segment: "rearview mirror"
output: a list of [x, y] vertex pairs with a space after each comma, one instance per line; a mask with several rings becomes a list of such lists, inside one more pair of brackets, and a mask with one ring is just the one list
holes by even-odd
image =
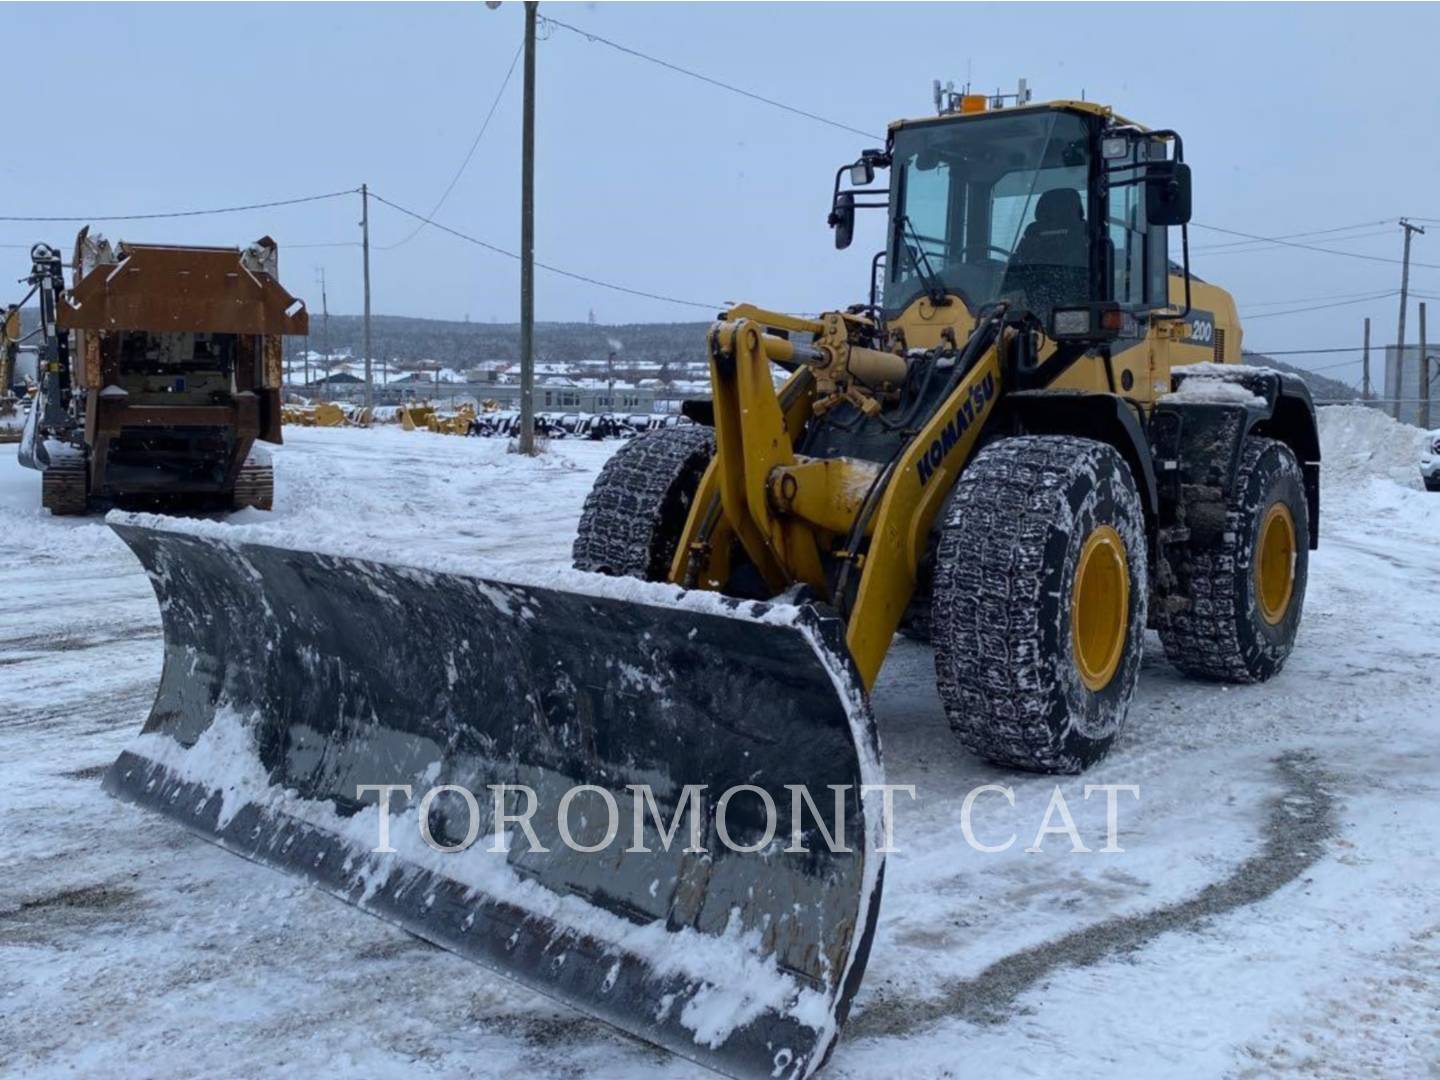
[[853, 239], [855, 212], [855, 201], [854, 194], [850, 192], [842, 192], [837, 195], [828, 223], [835, 229], [835, 246], [838, 251], [849, 247]]
[[849, 171], [849, 179], [851, 184], [855, 186], [864, 186], [872, 183], [875, 177], [874, 167], [869, 160], [862, 160], [850, 166]]
[[1191, 217], [1191, 174], [1188, 164], [1171, 160], [1150, 162], [1145, 177], [1146, 201], [1146, 217], [1149, 224], [1159, 226], [1175, 226], [1187, 224]]

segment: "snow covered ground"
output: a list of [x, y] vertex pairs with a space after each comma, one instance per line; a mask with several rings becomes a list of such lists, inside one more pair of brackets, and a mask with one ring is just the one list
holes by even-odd
[[[880, 924], [864, 986], [829, 1076], [1432, 1076], [1440, 1059], [1440, 852], [1440, 499], [1418, 485], [1419, 433], [1362, 409], [1326, 409], [1323, 545], [1314, 555], [1301, 641], [1284, 673], [1265, 687], [1226, 688], [1188, 682], [1168, 666], [1153, 635], [1126, 734], [1102, 767], [1059, 784], [1091, 853], [1077, 853], [1058, 835], [1028, 853], [1056, 781], [994, 770], [960, 750], [940, 716], [928, 649], [898, 640], [874, 696], [890, 782], [917, 786], [916, 802], [900, 800]], [[97, 778], [146, 717], [161, 664], [156, 601], [134, 558], [102, 523], [51, 518], [39, 510], [39, 476], [17, 467], [13, 445], [0, 451], [0, 897], [0, 1075], [429, 1076], [683, 1077], [707, 1074], [417, 940], [284, 875], [233, 857], [170, 823], [105, 797]], [[558, 442], [537, 462], [506, 455], [503, 442], [384, 430], [292, 429], [276, 454], [277, 515], [301, 526], [543, 571], [567, 564], [575, 520], [593, 476], [615, 444]], [[974, 803], [973, 833], [987, 844], [1018, 838], [1004, 853], [978, 853], [960, 839], [963, 797], [986, 782], [1013, 787], [1015, 807], [992, 791]], [[1105, 853], [1105, 799], [1082, 797], [1085, 784], [1137, 784], [1140, 797], [1119, 799], [1119, 852]]]

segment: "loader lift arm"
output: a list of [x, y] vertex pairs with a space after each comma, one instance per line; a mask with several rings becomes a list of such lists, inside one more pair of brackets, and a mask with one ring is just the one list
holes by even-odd
[[[1001, 393], [1002, 311], [991, 312], [955, 359], [955, 384], [938, 409], [907, 437], [885, 465], [850, 457], [811, 458], [794, 450], [812, 414], [844, 401], [878, 411], [875, 395], [894, 392], [907, 376], [904, 357], [853, 343], [850, 332], [862, 320], [833, 312], [814, 322], [746, 307], [729, 312], [709, 333], [717, 453], [695, 497], [705, 511], [691, 516], [671, 569], [671, 581], [686, 586], [716, 587], [729, 578], [729, 540], [733, 535], [774, 595], [801, 584], [846, 615], [846, 642], [867, 690], [872, 686], [912, 595], [932, 525]], [[799, 344], [765, 331], [772, 326], [815, 334], [815, 344]], [[780, 391], [774, 390], [771, 362], [796, 369]]]

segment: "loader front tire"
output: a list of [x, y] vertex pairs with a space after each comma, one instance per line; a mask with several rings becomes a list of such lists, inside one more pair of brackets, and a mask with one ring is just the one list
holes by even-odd
[[652, 581], [665, 581], [696, 491], [716, 448], [712, 429], [696, 425], [647, 431], [625, 442], [606, 463], [585, 502], [572, 552], [575, 569]]
[[1244, 441], [1220, 540], [1192, 550], [1183, 549], [1171, 559], [1177, 581], [1176, 595], [1185, 602], [1180, 609], [1159, 619], [1158, 630], [1168, 659], [1188, 675], [1234, 683], [1255, 683], [1279, 673], [1291, 651], [1300, 621], [1308, 573], [1309, 515], [1302, 472], [1291, 448], [1276, 440], [1251, 436]]
[[949, 723], [967, 749], [1000, 765], [1051, 773], [1077, 773], [1104, 757], [1122, 728], [1139, 673], [1148, 598], [1148, 554], [1142, 505], [1130, 469], [1114, 447], [1092, 440], [1067, 436], [1024, 436], [999, 440], [980, 451], [956, 484], [936, 555], [931, 619], [938, 689]]

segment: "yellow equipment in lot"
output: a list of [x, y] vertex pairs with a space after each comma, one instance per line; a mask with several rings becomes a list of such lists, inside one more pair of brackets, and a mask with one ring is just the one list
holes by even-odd
[[[580, 575], [525, 583], [247, 540], [231, 531], [120, 520], [114, 526], [150, 571], [165, 619], [166, 665], [145, 737], [106, 774], [109, 791], [167, 814], [238, 853], [302, 873], [331, 892], [639, 1036], [734, 1076], [805, 1078], [833, 1051], [874, 940], [887, 845], [880, 744], [868, 699], [897, 629], [933, 641], [938, 698], [953, 730], [972, 752], [1009, 767], [1073, 773], [1101, 759], [1118, 740], [1137, 678], [1147, 623], [1184, 672], [1239, 683], [1275, 675], [1292, 649], [1319, 524], [1319, 447], [1310, 395], [1296, 378], [1239, 365], [1241, 332], [1231, 297], [1188, 272], [1189, 171], [1177, 132], [1147, 129], [1093, 103], [1066, 101], [1002, 108], [962, 95], [943, 101], [939, 115], [892, 124], [885, 144], [837, 170], [829, 215], [839, 247], [851, 243], [858, 208], [889, 208], [868, 301], [806, 319], [738, 304], [707, 335], [713, 399], [686, 404], [694, 425], [641, 433], [610, 457], [585, 504], [573, 552]], [[380, 786], [413, 798], [380, 846], [363, 829]], [[604, 803], [641, 792], [634, 838], [604, 832]], [[561, 842], [567, 809], [585, 797], [581, 843]], [[545, 821], [539, 837], [505, 828], [523, 816]], [[530, 799], [491, 802], [491, 791], [521, 786]], [[671, 843], [687, 816], [695, 832]]]
[[310, 427], [338, 427], [347, 426], [370, 427], [372, 411], [364, 407], [332, 402], [319, 402], [311, 404], [287, 404], [283, 406], [282, 419], [285, 424]]
[[473, 405], [467, 403], [450, 412], [437, 412], [431, 415], [427, 424], [428, 430], [435, 433], [454, 435], [467, 435], [471, 423], [476, 417], [476, 411]]
[[0, 319], [0, 443], [18, 442], [21, 436], [20, 405], [22, 395], [16, 392], [16, 361], [21, 333], [19, 305], [10, 305]]
[[402, 429], [406, 431], [413, 431], [423, 428], [428, 429], [436, 414], [434, 407], [426, 403], [424, 404], [407, 404], [402, 406], [399, 416]]

